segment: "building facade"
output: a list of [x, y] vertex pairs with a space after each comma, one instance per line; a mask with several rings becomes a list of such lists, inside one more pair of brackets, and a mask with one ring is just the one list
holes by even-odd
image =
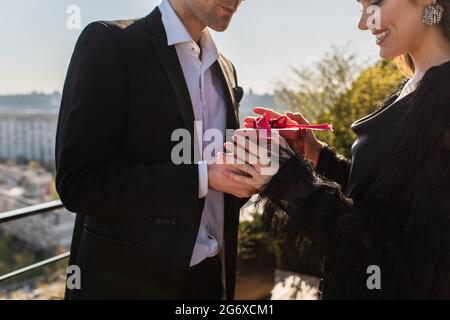
[[58, 116], [56, 112], [30, 111], [21, 111], [17, 112], [7, 111], [0, 111], [0, 159], [7, 160], [28, 161], [32, 160], [44, 163], [54, 162], [54, 152], [57, 121]]

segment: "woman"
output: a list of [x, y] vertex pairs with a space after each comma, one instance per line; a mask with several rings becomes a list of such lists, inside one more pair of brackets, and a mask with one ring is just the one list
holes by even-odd
[[[414, 75], [388, 98], [379, 110], [354, 123], [352, 128], [358, 137], [352, 148], [352, 161], [347, 160], [325, 144], [317, 140], [311, 131], [303, 138], [290, 145], [297, 153], [286, 151], [277, 174], [272, 177], [260, 175], [257, 166], [247, 166], [248, 177], [230, 172], [229, 176], [236, 180], [252, 184], [261, 190], [258, 202], [263, 206], [265, 220], [276, 234], [283, 238], [286, 268], [323, 277], [323, 299], [373, 298], [377, 299], [450, 298], [450, 45], [450, 0], [391, 0], [377, 1], [361, 0], [363, 12], [358, 28], [370, 31], [376, 36], [382, 58], [389, 59], [402, 56]], [[381, 26], [370, 29], [367, 23], [370, 17], [367, 8], [372, 5], [380, 6]], [[287, 114], [292, 122], [306, 123], [300, 114]], [[271, 117], [281, 116], [270, 110], [254, 109], [258, 113], [270, 112]], [[246, 127], [255, 119], [246, 118]], [[227, 150], [232, 150], [232, 145], [226, 144]], [[379, 270], [381, 278], [375, 278]]]

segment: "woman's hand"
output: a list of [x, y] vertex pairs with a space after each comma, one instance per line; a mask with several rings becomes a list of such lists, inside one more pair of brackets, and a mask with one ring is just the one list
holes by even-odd
[[[312, 130], [301, 130], [301, 134], [299, 140], [290, 140], [289, 143], [290, 147], [296, 152], [298, 156], [303, 156], [312, 162], [313, 166], [316, 167], [319, 159], [320, 151], [324, 144], [318, 140]], [[286, 115], [288, 118], [290, 124], [310, 124], [300, 113], [287, 113]], [[265, 108], [260, 108], [258, 107], [254, 109], [255, 114], [263, 115], [266, 113], [272, 118], [278, 118], [284, 115], [273, 110]], [[255, 117], [244, 117], [244, 126], [247, 128], [252, 128]]]

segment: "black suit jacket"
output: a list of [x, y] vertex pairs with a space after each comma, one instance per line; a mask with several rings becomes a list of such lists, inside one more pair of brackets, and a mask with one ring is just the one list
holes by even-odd
[[[168, 46], [159, 10], [155, 9], [150, 15], [139, 20], [100, 22], [90, 24], [82, 33], [76, 45], [66, 79], [59, 118], [56, 147], [57, 189], [63, 203], [69, 210], [77, 213], [70, 262], [81, 267], [82, 289], [67, 292], [66, 298], [77, 299], [132, 299], [178, 299], [194, 247], [205, 199], [198, 199], [198, 168], [196, 164], [174, 165], [171, 160], [171, 150], [178, 142], [170, 140], [174, 129], [187, 128], [194, 138], [194, 114], [188, 90], [174, 46]], [[239, 210], [245, 200], [225, 195], [225, 266], [227, 299], [232, 299], [234, 294]], [[222, 56], [213, 67], [222, 80], [228, 105], [227, 128], [238, 128], [238, 107], [243, 92], [238, 86], [233, 65]]]

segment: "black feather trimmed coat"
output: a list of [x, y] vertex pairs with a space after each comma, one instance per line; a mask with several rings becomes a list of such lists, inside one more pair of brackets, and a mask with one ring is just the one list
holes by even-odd
[[[294, 156], [285, 162], [260, 195], [258, 202], [264, 209], [263, 217], [266, 223], [284, 242], [283, 258], [284, 268], [321, 277], [323, 281], [323, 299], [450, 299], [450, 86], [450, 61], [428, 71], [414, 93], [399, 128], [387, 146], [383, 159], [377, 166], [376, 174], [362, 195], [353, 199], [345, 197], [343, 192], [352, 164], [328, 147], [323, 148], [315, 171], [309, 162]], [[367, 283], [372, 273], [370, 266], [379, 266], [381, 289], [370, 289]], [[380, 107], [385, 108], [399, 95], [397, 91]]]

